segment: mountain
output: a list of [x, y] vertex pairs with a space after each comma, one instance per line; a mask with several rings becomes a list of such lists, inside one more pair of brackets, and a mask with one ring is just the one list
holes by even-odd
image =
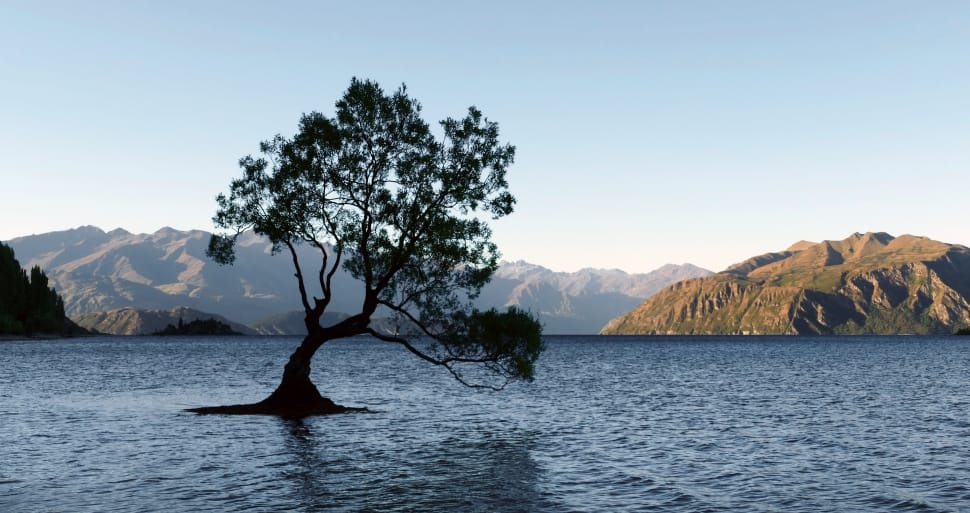
[[183, 307], [178, 307], [168, 310], [146, 310], [131, 308], [123, 308], [100, 312], [81, 314], [75, 320], [77, 324], [84, 328], [106, 334], [119, 335], [146, 335], [160, 332], [170, 325], [177, 326], [183, 323], [212, 320], [229, 326], [233, 331], [244, 334], [258, 334], [254, 329], [228, 320], [223, 317]]
[[544, 325], [544, 332], [548, 334], [589, 334], [598, 332], [610, 319], [633, 308], [648, 297], [669, 285], [685, 279], [709, 275], [711, 272], [690, 264], [678, 265], [669, 264], [647, 274], [631, 274], [618, 270], [584, 269], [573, 273], [555, 272], [541, 266], [520, 262], [502, 263], [489, 284], [484, 287], [478, 301], [480, 308], [517, 306], [536, 313]]
[[[533, 311], [540, 316], [546, 334], [594, 334], [608, 321], [620, 313], [630, 310], [646, 298], [670, 284], [687, 278], [711, 275], [710, 271], [689, 264], [679, 265], [668, 264], [650, 273], [642, 274], [630, 274], [617, 270], [584, 269], [575, 273], [555, 272], [540, 266], [521, 262], [503, 262], [491, 280], [483, 289], [476, 306], [482, 308], [517, 306]], [[259, 332], [268, 335], [291, 335], [304, 333], [303, 311], [293, 311], [267, 318], [250, 325]], [[326, 322], [337, 322], [344, 316], [338, 315]], [[378, 322], [377, 329], [393, 330]]]
[[802, 241], [784, 251], [756, 256], [709, 277], [684, 281], [668, 287], [645, 301], [632, 311], [613, 320], [602, 330], [603, 334], [897, 334], [951, 333], [960, 327], [970, 325], [970, 249], [911, 235], [895, 237], [885, 233], [856, 233], [843, 240], [814, 243]]
[[[270, 241], [250, 233], [243, 234], [237, 244], [237, 257], [234, 266], [220, 266], [205, 256], [210, 234], [203, 231], [182, 231], [164, 228], [152, 234], [134, 234], [119, 229], [107, 233], [95, 227], [83, 227], [77, 229], [18, 238], [8, 242], [22, 257], [24, 266], [38, 265], [47, 272], [51, 283], [64, 299], [67, 316], [74, 318], [83, 314], [123, 308], [166, 310], [182, 306], [218, 315], [245, 324], [277, 314], [302, 308], [291, 261], [285, 254], [273, 255]], [[340, 274], [334, 278], [335, 287], [342, 292], [331, 305], [335, 311], [348, 311], [359, 306], [363, 298], [348, 275]], [[319, 258], [315, 250], [304, 246], [299, 249], [305, 263]]]
[[[109, 232], [88, 226], [75, 229], [17, 238], [9, 241], [26, 267], [37, 265], [46, 271], [52, 285], [64, 299], [66, 314], [75, 318], [90, 313], [121, 309], [170, 310], [179, 306], [209, 312], [269, 334], [302, 334], [302, 310], [290, 258], [283, 254], [273, 255], [269, 241], [250, 232], [242, 235], [237, 244], [235, 265], [228, 267], [219, 266], [205, 256], [210, 234], [201, 230], [181, 231], [166, 227], [152, 234], [133, 234], [120, 229]], [[653, 293], [678, 280], [711, 274], [691, 264], [666, 266], [647, 274], [630, 274], [617, 270], [584, 269], [574, 273], [555, 272], [540, 266], [523, 262], [503, 263], [477, 301], [478, 308], [517, 306], [536, 312], [549, 334], [585, 334], [598, 332], [607, 321], [631, 309]], [[336, 293], [329, 309], [336, 314], [355, 312], [363, 301], [359, 283], [343, 271], [334, 276]], [[320, 259], [316, 250], [303, 246], [298, 249], [306, 268]]]

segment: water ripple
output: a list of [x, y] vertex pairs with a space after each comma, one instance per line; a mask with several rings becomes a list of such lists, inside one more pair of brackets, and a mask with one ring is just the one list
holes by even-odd
[[179, 412], [188, 406], [258, 400], [271, 388], [294, 340], [285, 338], [209, 339], [161, 339], [145, 337], [2, 343], [0, 353], [0, 512], [191, 511], [409, 512], [418, 511], [520, 512], [653, 511], [671, 512], [970, 511], [970, 371], [970, 345], [947, 338], [724, 338], [552, 338], [533, 385], [515, 386], [499, 394], [471, 391], [392, 347], [372, 342], [343, 342], [324, 346], [314, 368], [315, 380], [337, 401], [372, 407], [380, 413], [288, 421], [267, 417], [200, 417]]

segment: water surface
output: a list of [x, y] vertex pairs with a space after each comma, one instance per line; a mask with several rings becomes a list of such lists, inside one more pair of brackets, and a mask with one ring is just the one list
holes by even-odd
[[370, 407], [375, 413], [318, 417], [297, 422], [268, 417], [197, 416], [180, 411], [187, 407], [261, 400], [274, 386], [296, 338], [172, 338], [136, 337], [0, 343], [0, 511], [306, 511], [374, 511], [570, 512], [591, 511], [970, 511], [970, 338], [894, 337], [820, 338], [550, 337], [533, 385], [516, 385], [499, 393], [470, 390], [395, 346], [362, 339], [325, 345], [315, 360], [314, 378], [324, 393], [342, 404]]

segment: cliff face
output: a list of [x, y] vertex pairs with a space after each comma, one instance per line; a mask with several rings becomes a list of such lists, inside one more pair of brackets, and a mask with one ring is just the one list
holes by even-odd
[[786, 251], [755, 257], [710, 277], [684, 281], [665, 289], [630, 312], [613, 320], [601, 332], [605, 334], [848, 334], [945, 333], [970, 324], [970, 249], [912, 236], [893, 237], [884, 233], [855, 234], [844, 240], [812, 244], [801, 242]]

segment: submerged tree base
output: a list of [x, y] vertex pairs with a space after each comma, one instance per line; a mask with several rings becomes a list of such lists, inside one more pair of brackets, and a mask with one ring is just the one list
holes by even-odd
[[296, 378], [287, 373], [279, 387], [269, 397], [257, 403], [191, 408], [185, 411], [200, 414], [243, 415], [270, 415], [293, 419], [322, 415], [326, 415], [351, 412], [366, 412], [367, 408], [354, 408], [340, 405], [321, 395], [318, 390], [309, 379], [309, 370], [307, 366], [305, 373], [299, 373]]
[[257, 403], [191, 408], [184, 411], [205, 415], [209, 414], [232, 415], [269, 415], [292, 419], [323, 415], [353, 412], [366, 412], [367, 408], [356, 408], [339, 405], [326, 398], [320, 400], [298, 404], [293, 403], [285, 404], [275, 404], [267, 399]]

